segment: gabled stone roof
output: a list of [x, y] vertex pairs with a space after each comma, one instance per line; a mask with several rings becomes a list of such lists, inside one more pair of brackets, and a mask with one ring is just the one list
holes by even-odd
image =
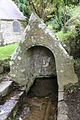
[[[32, 85], [35, 79], [39, 77], [39, 74], [41, 70], [41, 67], [37, 67], [38, 69], [39, 70], [35, 70], [35, 65], [36, 67], [37, 65], [33, 59], [35, 57], [32, 57], [33, 53], [34, 53], [33, 50], [30, 54], [30, 50], [32, 50], [32, 47], [36, 47], [39, 46], [49, 49], [50, 51], [54, 56], [56, 65], [57, 77], [59, 89], [59, 91], [63, 91], [65, 85], [67, 85], [69, 83], [74, 83], [78, 82], [78, 79], [74, 71], [74, 61], [71, 55], [70, 57], [69, 55], [65, 49], [64, 49], [62, 45], [58, 39], [55, 34], [50, 31], [39, 17], [34, 13], [32, 13], [30, 19], [29, 18], [29, 23], [26, 28], [24, 32], [23, 37], [21, 40], [19, 45], [14, 52], [11, 58], [10, 65], [10, 75], [12, 80], [23, 86], [27, 85], [26, 90], [27, 93], [28, 91]], [[44, 70], [47, 70], [48, 65], [51, 65], [49, 64], [45, 66], [46, 69]], [[42, 67], [43, 69], [44, 67], [44, 63], [42, 62]], [[36, 53], [37, 51], [39, 49], [36, 49]], [[40, 60], [40, 57], [38, 56], [39, 60]], [[42, 52], [39, 53], [38, 51], [38, 55]], [[42, 53], [43, 57], [45, 56]], [[32, 63], [33, 65], [34, 67], [32, 67]], [[41, 60], [42, 61], [43, 61], [45, 59]]]
[[4, 19], [11, 20], [15, 19], [20, 20], [25, 20], [26, 17], [21, 13], [19, 9], [16, 5], [12, 0], [0, 0], [0, 19]]

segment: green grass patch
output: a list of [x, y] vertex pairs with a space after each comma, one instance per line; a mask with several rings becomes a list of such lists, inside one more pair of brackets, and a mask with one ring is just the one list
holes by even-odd
[[0, 47], [0, 60], [2, 60], [10, 58], [13, 53], [15, 49], [18, 45], [18, 43], [14, 43], [12, 44], [11, 44], [3, 46]]

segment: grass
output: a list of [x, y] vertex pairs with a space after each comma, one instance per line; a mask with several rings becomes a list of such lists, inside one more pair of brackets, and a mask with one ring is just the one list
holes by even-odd
[[18, 43], [15, 43], [11, 44], [3, 46], [0, 47], [0, 60], [4, 60], [5, 59], [10, 58], [13, 53], [15, 49], [18, 45]]

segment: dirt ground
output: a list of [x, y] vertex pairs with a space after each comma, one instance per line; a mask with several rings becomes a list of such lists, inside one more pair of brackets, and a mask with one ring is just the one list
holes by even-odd
[[70, 120], [80, 120], [80, 85], [77, 86], [77, 91], [73, 93], [69, 94], [65, 94], [65, 100], [68, 106], [68, 116]]
[[24, 103], [22, 107], [21, 108], [22, 111], [19, 111], [19, 115], [18, 113], [15, 120], [56, 120], [56, 119], [57, 110], [56, 112], [57, 108], [56, 110], [57, 106], [57, 102], [55, 101], [50, 100], [52, 99], [44, 98], [39, 99], [41, 98], [37, 99], [39, 98], [27, 98], [22, 102]]
[[[55, 99], [54, 101], [48, 98], [40, 98], [34, 97], [32, 98], [26, 97], [24, 98], [19, 110], [18, 111], [16, 117], [15, 116], [14, 120], [56, 120], [57, 106], [57, 102]], [[65, 102], [67, 103], [68, 107], [68, 116], [70, 120], [80, 120], [80, 84], [78, 84], [77, 87], [78, 88], [76, 92], [72, 93], [68, 94], [70, 93], [66, 93], [65, 96]], [[8, 77], [5, 73], [4, 78], [4, 80]]]

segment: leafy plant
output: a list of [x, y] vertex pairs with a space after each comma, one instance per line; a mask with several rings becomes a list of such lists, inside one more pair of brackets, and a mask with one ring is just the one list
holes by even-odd
[[64, 86], [64, 91], [69, 93], [69, 94], [77, 92], [78, 89], [76, 85], [71, 83], [67, 84], [69, 85]]
[[28, 18], [29, 18], [31, 11], [30, 10], [29, 1], [27, 0], [13, 0], [19, 8], [21, 12], [23, 12], [24, 15]]
[[53, 30], [51, 31], [56, 32], [60, 30], [61, 28], [61, 26], [59, 22], [57, 17], [55, 18], [51, 18], [48, 22], [47, 20], [46, 24], [50, 30]]

